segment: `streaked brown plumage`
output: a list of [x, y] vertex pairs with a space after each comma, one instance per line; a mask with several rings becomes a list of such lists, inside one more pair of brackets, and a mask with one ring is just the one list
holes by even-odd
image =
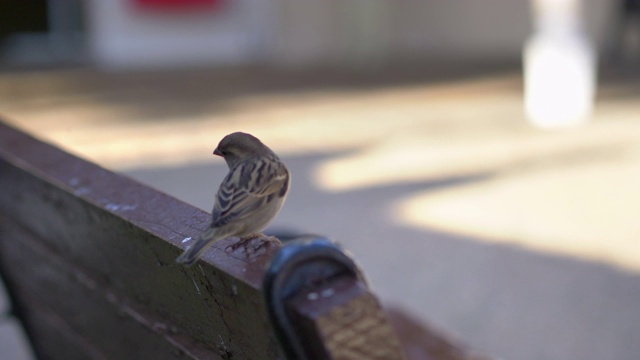
[[221, 140], [213, 153], [224, 158], [230, 170], [222, 182], [217, 193], [212, 213], [212, 221], [210, 227], [175, 260], [179, 263], [191, 265], [198, 259], [209, 246], [218, 240], [232, 236], [245, 237], [256, 234], [268, 226], [278, 213], [287, 196], [290, 184], [290, 172], [286, 166], [275, 153], [254, 136], [246, 133], [238, 132], [228, 135]]

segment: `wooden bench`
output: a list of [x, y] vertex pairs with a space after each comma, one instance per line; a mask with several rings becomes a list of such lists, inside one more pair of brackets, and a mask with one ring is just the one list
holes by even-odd
[[[283, 359], [283, 338], [277, 336], [263, 292], [263, 280], [269, 261], [282, 249], [280, 244], [257, 238], [259, 246], [234, 249], [231, 240], [220, 240], [195, 266], [188, 268], [175, 263], [176, 256], [186, 247], [188, 239], [196, 237], [208, 224], [210, 215], [158, 191], [69, 154], [0, 122], [0, 273], [7, 284], [16, 312], [22, 321], [39, 359]], [[393, 312], [390, 321], [377, 299], [359, 279], [339, 276], [319, 285], [318, 289], [308, 288], [283, 301], [303, 330], [299, 333], [306, 345], [314, 347], [308, 358], [361, 359], [400, 359], [404, 350], [408, 359], [469, 359], [469, 353], [437, 333], [418, 324], [400, 312]], [[332, 299], [323, 302], [310, 294], [327, 294], [326, 288], [331, 288]]]

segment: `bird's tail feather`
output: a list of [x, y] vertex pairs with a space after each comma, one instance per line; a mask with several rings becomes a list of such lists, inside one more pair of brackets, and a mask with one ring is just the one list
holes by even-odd
[[207, 249], [207, 248], [217, 240], [212, 231], [213, 229], [210, 228], [197, 240], [186, 249], [176, 260], [176, 262], [189, 266], [193, 265]]

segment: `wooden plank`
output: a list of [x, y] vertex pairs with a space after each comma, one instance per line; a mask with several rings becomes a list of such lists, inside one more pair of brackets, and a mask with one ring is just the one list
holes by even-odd
[[490, 360], [491, 358], [486, 355], [473, 350], [451, 339], [432, 327], [426, 325], [417, 321], [415, 317], [410, 315], [399, 309], [387, 309], [387, 313], [396, 331], [397, 336], [401, 339], [401, 343], [409, 360]]
[[[68, 333], [71, 342], [82, 343], [110, 356], [116, 344], [122, 354], [138, 354], [147, 337], [153, 337], [158, 349], [179, 349], [192, 358], [248, 358], [275, 359], [280, 348], [272, 338], [260, 291], [260, 286], [266, 262], [278, 247], [269, 243], [256, 253], [246, 254], [241, 250], [229, 252], [229, 241], [221, 241], [203, 257], [204, 261], [189, 269], [174, 263], [186, 238], [197, 236], [207, 225], [209, 215], [171, 197], [73, 156], [5, 125], [0, 124], [0, 251], [0, 264], [14, 296], [45, 316], [25, 316], [28, 331], [35, 340], [60, 338], [55, 332]], [[39, 354], [47, 354], [47, 358], [67, 359], [64, 341], [41, 341], [35, 344]], [[100, 324], [101, 331], [88, 331], [92, 324]], [[41, 319], [59, 319], [58, 323]]]
[[316, 287], [308, 288], [292, 297], [289, 303], [289, 309], [294, 315], [295, 322], [301, 333], [305, 334], [308, 345], [313, 348], [316, 355], [313, 359], [357, 360], [362, 359], [382, 360], [391, 359], [405, 359], [403, 351], [392, 327], [386, 315], [377, 299], [360, 281], [349, 276], [343, 276], [324, 283]]
[[[39, 340], [48, 342], [59, 347], [57, 352], [73, 349], [71, 358], [149, 358], [160, 359], [186, 358], [185, 353], [207, 355], [207, 350], [196, 344], [175, 339], [178, 335], [172, 325], [165, 322], [149, 313], [147, 309], [139, 305], [131, 303], [111, 288], [91, 278], [68, 262], [42, 245], [34, 238], [5, 218], [0, 217], [0, 226], [3, 238], [11, 240], [16, 245], [7, 249], [6, 257], [17, 260], [7, 262], [4, 267], [16, 267], [20, 272], [21, 283], [13, 287], [17, 291], [23, 307], [29, 308], [24, 313], [31, 322], [44, 322], [43, 326], [49, 328], [54, 336], [36, 336]], [[24, 266], [24, 259], [29, 259], [29, 266]], [[85, 340], [99, 338], [99, 342]], [[64, 358], [70, 358], [68, 353]]]

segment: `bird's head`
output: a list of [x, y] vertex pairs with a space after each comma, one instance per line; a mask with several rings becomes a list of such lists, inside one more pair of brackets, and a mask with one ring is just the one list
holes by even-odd
[[232, 168], [239, 163], [249, 158], [271, 154], [273, 152], [257, 138], [249, 134], [240, 132], [236, 132], [226, 136], [222, 139], [212, 154], [223, 157], [230, 168]]

